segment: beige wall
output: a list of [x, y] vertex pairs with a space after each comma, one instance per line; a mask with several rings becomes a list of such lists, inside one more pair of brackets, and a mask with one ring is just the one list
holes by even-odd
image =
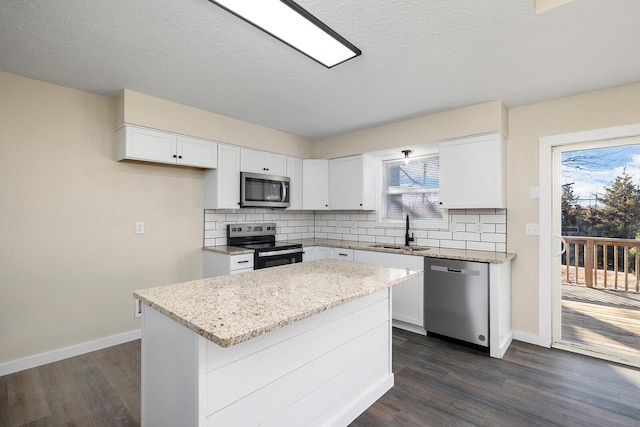
[[539, 174], [539, 137], [640, 123], [640, 83], [630, 85], [553, 100], [516, 108], [509, 109], [509, 137], [507, 147], [507, 197], [508, 207], [507, 250], [518, 254], [513, 264], [513, 314], [514, 330], [534, 335], [538, 335], [538, 297], [539, 287], [538, 272], [539, 250], [537, 237], [526, 236], [524, 232], [526, 223], [539, 223], [539, 200], [530, 198], [530, 187], [538, 186]]
[[[141, 328], [140, 321], [133, 318], [133, 290], [198, 278], [201, 274], [201, 254], [203, 219], [203, 188], [202, 171], [114, 161], [114, 142], [115, 100], [0, 72], [0, 240], [0, 364], [13, 360]], [[146, 235], [134, 235], [134, 221], [145, 221]]]
[[288, 133], [250, 123], [191, 107], [125, 89], [117, 99], [116, 128], [123, 123], [135, 124], [218, 141], [302, 158], [311, 158], [313, 153], [313, 142], [308, 139]]
[[426, 143], [485, 133], [500, 131], [508, 135], [507, 110], [501, 100], [497, 100], [445, 112], [367, 129], [322, 140], [316, 142], [314, 158], [334, 158], [399, 147]]
[[[518, 253], [513, 270], [513, 308], [514, 330], [536, 335], [538, 330], [538, 238], [524, 235], [524, 223], [538, 223], [538, 200], [529, 198], [530, 187], [538, 185], [538, 138], [544, 136], [636, 123], [640, 123], [640, 83], [511, 109], [509, 113], [499, 100], [341, 136], [314, 143], [292, 135], [212, 114], [130, 91], [116, 100], [0, 72], [0, 286], [0, 363], [140, 328], [139, 320], [133, 320], [132, 292], [136, 289], [198, 278], [201, 273], [201, 256], [203, 209], [202, 172], [197, 170], [113, 161], [113, 125], [128, 122], [301, 157], [329, 158], [500, 130], [509, 134], [507, 149], [508, 251]], [[146, 235], [134, 235], [134, 221], [145, 221]]]
[[538, 289], [538, 238], [524, 235], [525, 223], [539, 223], [538, 200], [530, 198], [530, 188], [538, 186], [538, 145], [539, 137], [629, 124], [640, 123], [640, 83], [509, 109], [499, 100], [338, 136], [317, 142], [315, 149], [315, 158], [331, 158], [471, 135], [501, 130], [508, 135], [507, 152], [507, 192], [508, 210], [507, 251], [518, 254], [513, 266], [513, 314], [514, 330], [525, 334], [538, 335]]

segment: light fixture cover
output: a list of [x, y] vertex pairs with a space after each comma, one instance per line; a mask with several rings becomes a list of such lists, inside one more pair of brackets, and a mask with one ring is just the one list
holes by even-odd
[[329, 68], [360, 55], [361, 51], [303, 8], [291, 0], [210, 0], [210, 1], [269, 34], [293, 48]]

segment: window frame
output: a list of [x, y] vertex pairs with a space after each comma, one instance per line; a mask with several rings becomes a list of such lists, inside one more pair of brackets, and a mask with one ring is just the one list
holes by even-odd
[[[386, 194], [411, 194], [440, 193], [440, 186], [436, 189], [417, 189], [406, 191], [398, 191], [388, 192], [387, 177], [387, 165], [394, 164], [403, 163], [405, 159], [392, 159], [382, 160], [379, 164], [380, 169], [379, 178], [379, 187], [380, 191], [377, 192], [377, 206], [376, 225], [382, 227], [404, 228], [406, 219], [398, 220], [387, 219], [383, 218], [383, 213], [386, 212]], [[428, 221], [410, 218], [412, 228], [448, 230], [449, 226], [448, 210], [442, 207], [442, 221], [438, 222]], [[435, 158], [439, 159], [439, 153], [424, 155], [409, 158], [409, 163]]]

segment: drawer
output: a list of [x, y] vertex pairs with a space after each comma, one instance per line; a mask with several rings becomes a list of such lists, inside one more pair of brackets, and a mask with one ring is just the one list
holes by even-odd
[[243, 254], [241, 255], [236, 255], [230, 256], [230, 261], [229, 270], [231, 271], [241, 269], [254, 269], [254, 254]]
[[333, 258], [342, 260], [353, 261], [354, 259], [354, 253], [352, 249], [333, 248]]

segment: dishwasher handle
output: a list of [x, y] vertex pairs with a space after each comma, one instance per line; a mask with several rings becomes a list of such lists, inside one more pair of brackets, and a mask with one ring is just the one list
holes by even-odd
[[467, 275], [479, 276], [480, 274], [481, 273], [477, 270], [464, 269], [460, 268], [460, 269], [443, 266], [437, 265], [431, 265], [430, 267], [432, 271], [436, 271], [446, 273], [458, 274]]

